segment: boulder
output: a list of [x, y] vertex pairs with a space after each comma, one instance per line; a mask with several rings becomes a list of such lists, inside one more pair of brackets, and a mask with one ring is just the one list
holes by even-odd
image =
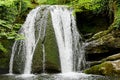
[[88, 74], [95, 74], [99, 75], [103, 75], [107, 76], [105, 75], [110, 76], [114, 76], [112, 75], [116, 76], [120, 75], [120, 58], [119, 60], [111, 61], [106, 61], [98, 65], [93, 66], [90, 68], [85, 70], [84, 72]]
[[[48, 23], [46, 30], [46, 33], [45, 38], [43, 43], [42, 40], [39, 40], [39, 44], [38, 42], [37, 47], [34, 54], [32, 68], [32, 72], [35, 73], [42, 73], [43, 71], [43, 58], [45, 58], [45, 62], [44, 66], [45, 68], [45, 72], [49, 73], [53, 73], [60, 72], [60, 67], [59, 54], [56, 40], [54, 30], [52, 26], [51, 20], [49, 20], [50, 18], [49, 16]], [[43, 44], [44, 42], [45, 52], [45, 57], [43, 57], [43, 46], [42, 46]]]
[[[116, 76], [120, 75], [120, 52], [119, 54], [120, 50], [120, 31], [118, 30], [114, 30], [109, 33], [105, 34], [105, 31], [103, 31], [98, 34], [98, 33], [94, 36], [93, 36], [91, 40], [89, 40], [85, 48], [86, 50], [86, 52], [88, 56], [88, 60], [89, 60], [92, 62], [89, 64], [92, 64], [90, 68], [87, 69], [83, 72], [90, 74], [106, 75], [113, 76], [113, 75]], [[96, 35], [97, 37], [97, 38], [95, 37]], [[92, 59], [93, 61], [91, 61]], [[103, 35], [104, 34], [106, 35]]]

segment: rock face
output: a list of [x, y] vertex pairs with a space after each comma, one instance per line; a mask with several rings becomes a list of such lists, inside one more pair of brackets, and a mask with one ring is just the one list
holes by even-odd
[[86, 51], [88, 55], [88, 57], [93, 56], [91, 55], [98, 56], [100, 57], [101, 56], [101, 58], [99, 58], [99, 60], [113, 54], [115, 54], [119, 52], [120, 52], [120, 32], [118, 31], [112, 31], [112, 32], [102, 37], [92, 41], [88, 42], [88, 45], [86, 47]]
[[90, 69], [85, 70], [85, 73], [95, 74], [102, 75], [119, 75], [120, 73], [120, 52], [119, 54], [120, 50], [120, 31], [118, 30], [114, 31], [112, 31], [112, 32], [97, 39], [90, 41], [86, 47], [87, 54], [88, 56], [88, 60], [95, 61], [92, 63], [92, 67], [88, 68]]
[[[120, 18], [118, 13], [119, 11], [119, 6], [117, 6], [113, 8], [117, 10], [113, 10], [113, 17], [108, 19], [108, 20], [111, 19], [110, 22], [112, 24], [109, 24], [108, 29], [103, 31], [102, 29], [100, 32], [95, 33], [92, 37], [93, 38], [89, 38], [88, 43], [86, 46], [86, 48], [87, 62], [88, 60], [90, 64], [90, 68], [89, 68], [83, 72], [91, 74], [106, 75], [114, 75], [112, 76], [120, 75], [120, 65], [119, 67], [120, 63]], [[111, 6], [112, 7], [120, 3], [118, 3], [118, 2], [114, 4], [114, 0]]]
[[[57, 42], [56, 41], [54, 32], [51, 22], [51, 20], [47, 20], [50, 22], [48, 22], [49, 24], [46, 29], [46, 35], [44, 43], [45, 49], [45, 72], [52, 73], [56, 72], [60, 72], [60, 65], [59, 58], [59, 54], [57, 46]], [[43, 55], [42, 44], [41, 40], [40, 40], [35, 51], [33, 59], [32, 70], [33, 73], [39, 73], [43, 72], [43, 61], [42, 63], [43, 59]]]

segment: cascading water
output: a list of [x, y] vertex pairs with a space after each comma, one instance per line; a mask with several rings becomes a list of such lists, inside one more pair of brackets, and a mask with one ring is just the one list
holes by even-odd
[[[44, 7], [37, 7], [37, 8], [31, 11], [28, 15], [26, 20], [24, 24], [20, 30], [20, 34], [24, 35], [25, 37], [25, 39], [24, 40], [16, 41], [15, 41], [12, 51], [12, 53], [10, 61], [10, 66], [9, 66], [10, 68], [9, 73], [13, 73], [12, 68], [13, 70], [13, 65], [14, 57], [15, 53], [19, 55], [20, 54], [18, 53], [23, 54], [23, 58], [25, 55], [25, 58], [24, 63], [25, 61], [24, 67], [24, 71], [21, 73], [26, 74], [30, 74], [31, 72], [31, 68], [33, 55], [37, 44], [39, 41], [39, 39], [41, 39], [44, 46], [44, 41], [46, 26], [47, 21], [48, 11], [46, 8], [44, 11]], [[23, 45], [20, 47], [24, 47], [22, 48], [16, 47], [20, 45], [15, 43], [19, 43]], [[19, 49], [19, 53], [18, 51]], [[23, 67], [22, 65], [21, 67]]]
[[13, 47], [12, 48], [12, 52], [10, 61], [9, 65], [10, 69], [9, 70], [9, 74], [12, 74], [13, 72], [13, 63], [15, 52], [17, 43], [16, 42], [18, 41], [15, 41]]
[[61, 64], [62, 73], [69, 72], [74, 72], [78, 70], [79, 68], [80, 70], [81, 64], [82, 64], [84, 60], [83, 61], [84, 57], [84, 53], [83, 52], [81, 53], [82, 48], [80, 43], [82, 43], [78, 40], [81, 40], [81, 37], [78, 32], [77, 29], [74, 17], [72, 14], [72, 10], [65, 7], [53, 6], [51, 12], [53, 25], [57, 41], [59, 49], [59, 52]]
[[62, 73], [70, 72], [74, 72], [79, 70], [83, 67], [84, 61], [84, 50], [82, 46], [82, 42], [81, 39], [82, 39], [77, 30], [76, 23], [73, 15], [72, 14], [72, 9], [68, 9], [67, 7], [63, 6], [59, 6], [55, 5], [57, 6], [42, 6], [38, 7], [30, 12], [28, 15], [26, 20], [24, 24], [20, 30], [20, 34], [24, 35], [25, 37], [25, 39], [24, 40], [16, 41], [15, 42], [13, 46], [10, 63], [10, 68], [9, 72], [12, 73], [13, 73], [13, 63], [15, 54], [19, 55], [22, 54], [22, 59], [24, 62], [24, 66], [20, 66], [25, 68], [22, 69], [24, 69], [22, 73], [25, 74], [29, 74], [31, 73], [31, 69], [32, 61], [35, 50], [36, 47], [40, 39], [42, 41], [43, 55], [43, 73], [45, 70], [45, 46], [44, 44], [46, 31], [47, 25], [47, 21], [49, 17], [48, 14], [51, 13], [51, 17], [54, 30], [56, 37], [57, 42], [59, 51], [61, 65], [61, 69]]

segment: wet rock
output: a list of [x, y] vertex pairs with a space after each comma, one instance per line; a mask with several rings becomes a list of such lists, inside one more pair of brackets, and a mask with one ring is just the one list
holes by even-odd
[[60, 72], [60, 67], [59, 54], [56, 40], [54, 30], [52, 26], [51, 20], [49, 20], [50, 18], [49, 16], [48, 23], [46, 30], [46, 33], [45, 38], [43, 43], [42, 40], [39, 40], [39, 44], [38, 42], [37, 47], [34, 54], [32, 68], [32, 72], [35, 73], [43, 73], [43, 46], [42, 46], [44, 42], [45, 54], [45, 58], [44, 56], [45, 60], [44, 67], [45, 68], [45, 72], [49, 73], [53, 73]]
[[94, 74], [103, 75], [107, 75], [111, 76], [114, 75], [114, 76], [118, 75], [116, 76], [120, 75], [120, 58], [119, 60], [111, 61], [107, 61], [102, 63], [98, 65], [96, 65], [84, 71], [85, 73], [90, 74]]

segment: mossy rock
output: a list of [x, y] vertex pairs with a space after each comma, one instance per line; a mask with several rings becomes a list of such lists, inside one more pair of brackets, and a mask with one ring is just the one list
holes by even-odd
[[[51, 69], [56, 71], [60, 71], [60, 61], [59, 61], [59, 52], [58, 52], [58, 46], [57, 46], [56, 37], [55, 36], [54, 30], [53, 28], [52, 25], [47, 27], [47, 30], [46, 30], [46, 38], [45, 38], [46, 68]], [[50, 20], [49, 20], [50, 21]], [[50, 23], [50, 22], [49, 23]], [[54, 71], [53, 72], [54, 72]]]
[[113, 75], [114, 74], [113, 71], [113, 65], [109, 62], [104, 62], [104, 63], [94, 66], [84, 71], [85, 73], [90, 74], [104, 75]]
[[[52, 28], [49, 26], [48, 28], [47, 26], [45, 41], [45, 45], [44, 43], [45, 49], [45, 71], [49, 73], [49, 72], [52, 73], [51, 71], [53, 70], [54, 73], [54, 71], [59, 72], [60, 71], [60, 67], [59, 56], [57, 45], [54, 32]], [[32, 72], [35, 73], [42, 73], [43, 71], [43, 61], [42, 63], [43, 59], [43, 49], [41, 39], [37, 45], [37, 47], [34, 54], [32, 68], [33, 69]]]
[[32, 72], [35, 73], [42, 73], [43, 71], [43, 61], [42, 63], [43, 59], [43, 45], [44, 43], [45, 51], [45, 72], [48, 73], [60, 72], [60, 66], [59, 55], [58, 48], [55, 36], [54, 30], [52, 26], [52, 23], [50, 19], [51, 19], [50, 14], [49, 17], [47, 21], [48, 21], [47, 27], [46, 28], [46, 32], [44, 42], [41, 40], [39, 40], [39, 44], [38, 42], [37, 47], [34, 54], [32, 68]]
[[117, 60], [113, 61], [107, 61], [102, 63], [98, 65], [93, 66], [88, 69], [87, 68], [84, 72], [88, 74], [95, 74], [99, 75], [112, 76], [119, 76], [120, 74], [120, 65], [119, 67], [120, 63], [120, 60]]
[[93, 52], [93, 54], [96, 53], [108, 53], [112, 50], [113, 53], [116, 49], [116, 52], [118, 49], [118, 52], [119, 52], [118, 48], [119, 50], [120, 48], [120, 32], [118, 31], [112, 31], [112, 32], [97, 39], [92, 41], [88, 42], [88, 46], [87, 44], [86, 49], [87, 52], [92, 54]]

